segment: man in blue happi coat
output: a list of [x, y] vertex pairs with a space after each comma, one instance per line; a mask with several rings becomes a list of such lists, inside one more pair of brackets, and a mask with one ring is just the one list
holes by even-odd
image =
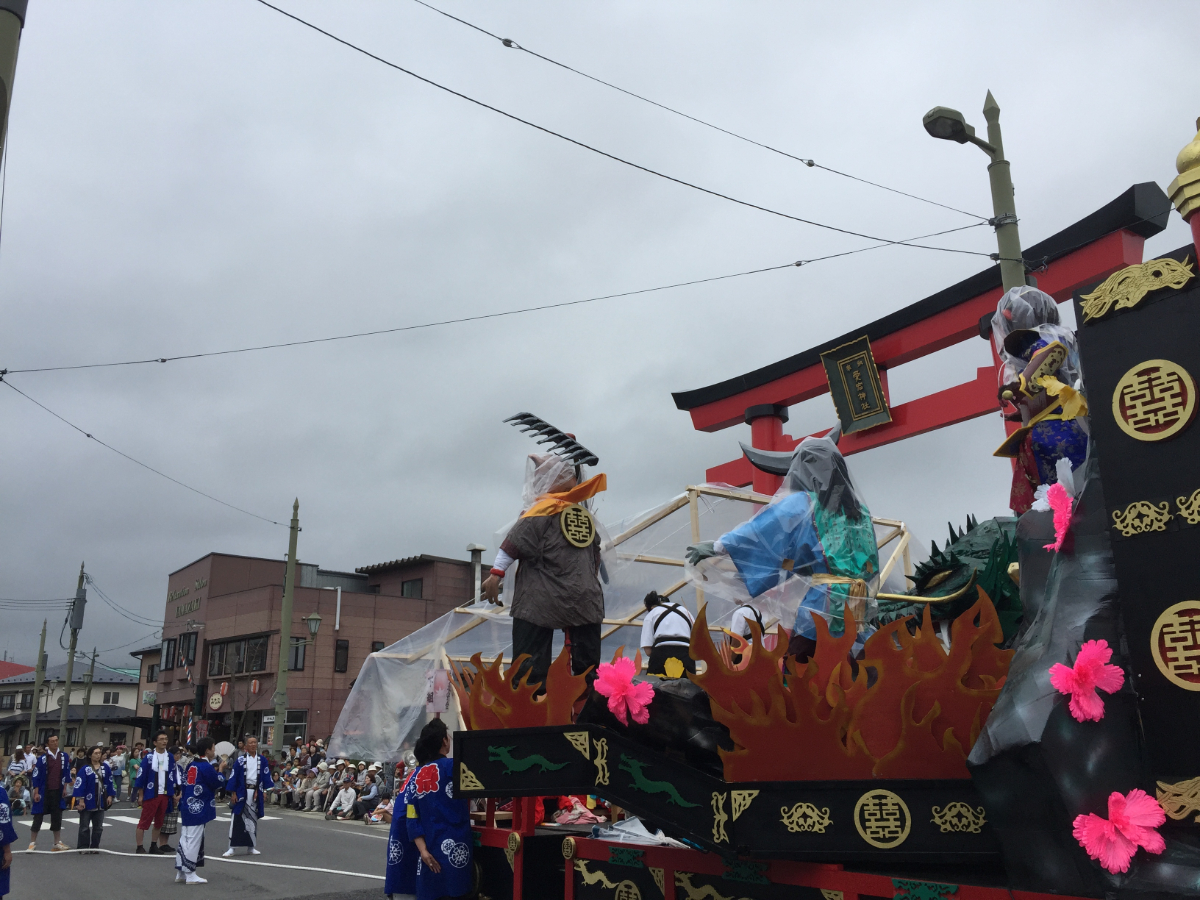
[[36, 851], [36, 841], [43, 822], [43, 815], [49, 814], [54, 838], [53, 851], [61, 851], [70, 849], [61, 839], [61, 828], [62, 812], [66, 807], [63, 791], [64, 781], [70, 781], [70, 760], [68, 755], [59, 748], [58, 734], [52, 734], [47, 738], [46, 752], [38, 757], [31, 774], [33, 821], [31, 827], [31, 841], [27, 850]]
[[268, 756], [258, 753], [258, 739], [252, 735], [246, 739], [246, 754], [237, 760], [228, 781], [228, 791], [234, 795], [229, 836], [229, 847], [223, 856], [232, 857], [237, 847], [246, 847], [251, 855], [260, 855], [257, 845], [257, 832], [259, 819], [264, 815], [265, 792], [274, 786], [269, 767]]
[[203, 737], [196, 743], [197, 756], [188, 766], [184, 780], [180, 805], [181, 828], [176, 854], [176, 883], [201, 884], [208, 881], [197, 874], [196, 869], [204, 864], [204, 832], [206, 824], [216, 817], [216, 793], [225, 787], [225, 772], [228, 766], [228, 760], [222, 760], [218, 770], [212, 764], [215, 756], [214, 743], [210, 737]]
[[395, 894], [416, 894], [416, 867], [420, 858], [415, 845], [409, 838], [407, 830], [407, 815], [408, 805], [414, 798], [416, 766], [409, 770], [403, 785], [398, 787], [395, 794], [388, 844], [384, 893], [390, 898]]

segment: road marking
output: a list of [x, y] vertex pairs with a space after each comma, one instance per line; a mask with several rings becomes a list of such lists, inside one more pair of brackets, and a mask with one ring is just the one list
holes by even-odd
[[213, 860], [226, 863], [280, 868], [285, 869], [309, 871], [367, 878], [375, 880], [385, 880], [385, 876], [350, 871], [291, 865], [245, 860], [230, 859], [219, 857], [206, 857], [206, 862]]
[[[165, 858], [174, 860], [174, 853], [161, 855], [143, 854], [138, 854], [126, 852], [116, 851], [101, 848], [90, 852], [96, 853], [130, 857], [139, 856], [143, 856], [147, 858]], [[63, 851], [29, 850], [16, 850], [12, 852], [15, 854], [19, 853], [31, 855], [59, 855], [65, 853], [81, 853], [87, 851], [71, 848]]]
[[106, 815], [106, 819], [109, 819], [117, 821], [137, 825], [140, 821], [140, 819], [134, 817], [118, 815]]

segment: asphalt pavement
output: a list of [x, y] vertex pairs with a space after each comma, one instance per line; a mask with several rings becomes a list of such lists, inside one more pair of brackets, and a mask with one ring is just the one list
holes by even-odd
[[[366, 826], [359, 822], [325, 821], [322, 815], [269, 808], [259, 827], [259, 856], [220, 857], [228, 846], [229, 808], [219, 803], [217, 820], [207, 826], [205, 842], [206, 863], [198, 872], [209, 881], [208, 885], [174, 885], [174, 855], [135, 855], [135, 830], [139, 809], [121, 801], [107, 811], [99, 855], [83, 855], [75, 851], [48, 852], [53, 841], [46, 820], [38, 837], [39, 852], [27, 853], [32, 816], [20, 816], [14, 822], [19, 839], [14, 848], [10, 895], [5, 900], [44, 900], [52, 884], [53, 895], [110, 900], [161, 900], [164, 891], [219, 894], [223, 897], [266, 899], [301, 897], [322, 900], [382, 900], [388, 824]], [[62, 841], [75, 847], [79, 815], [68, 810], [63, 816]]]

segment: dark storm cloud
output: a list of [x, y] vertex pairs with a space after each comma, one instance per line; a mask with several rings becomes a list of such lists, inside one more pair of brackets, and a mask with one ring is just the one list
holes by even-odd
[[[23, 40], [11, 116], [0, 282], [0, 368], [178, 354], [385, 327], [580, 298], [788, 262], [859, 247], [866, 242], [757, 213], [633, 171], [451, 97], [364, 58], [253, 2], [90, 4], [33, 0]], [[669, 391], [698, 387], [810, 347], [978, 271], [978, 258], [894, 247], [826, 263], [686, 289], [428, 331], [159, 366], [17, 376], [11, 381], [95, 435], [181, 480], [266, 516], [284, 521], [301, 498], [301, 558], [342, 570], [420, 552], [459, 556], [515, 514], [527, 440], [499, 420], [527, 409], [576, 434], [600, 455], [611, 482], [603, 514], [614, 519], [653, 505], [733, 456], [747, 429], [699, 435], [673, 406]], [[989, 8], [947, 4], [869, 5], [666, 3], [446, 3], [449, 8], [529, 47], [798, 155], [976, 212], [990, 213], [984, 157], [974, 149], [929, 140], [919, 117], [936, 104], [960, 107], [975, 124], [987, 89], [999, 99], [1026, 244], [1044, 238], [1144, 179], [1167, 183], [1196, 113], [1189, 59], [1162, 44], [1163, 24], [1196, 16], [1189, 4], [1012, 6], [1002, 21]], [[287, 8], [453, 88], [609, 151], [740, 198], [838, 226], [899, 239], [969, 223], [971, 219], [801, 166], [586, 82], [403, 1], [391, 3], [286, 3]], [[281, 558], [287, 531], [229, 511], [135, 467], [83, 438], [8, 390], [0, 392], [0, 597], [67, 597], [82, 559], [107, 593], [143, 615], [160, 616], [168, 573], [213, 550]], [[1005, 512], [1008, 464], [990, 457], [1002, 427], [990, 417], [852, 458], [873, 511], [940, 537], [946, 520]], [[989, 353], [982, 340], [892, 372], [899, 400], [972, 378]], [[93, 602], [80, 646], [114, 647], [147, 632]], [[8, 615], [0, 631], [0, 649], [31, 663], [41, 617]], [[830, 424], [831, 405], [824, 397], [793, 409], [793, 435]], [[945, 246], [992, 251], [989, 229], [939, 239]], [[1151, 255], [1184, 243], [1187, 231], [1176, 221], [1146, 248]]]

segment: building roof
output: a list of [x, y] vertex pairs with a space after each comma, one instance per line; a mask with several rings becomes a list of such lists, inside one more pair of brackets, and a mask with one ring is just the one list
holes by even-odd
[[129, 655], [135, 658], [140, 658], [146, 654], [153, 652], [161, 652], [161, 644], [154, 644], [154, 645], [143, 648], [139, 650], [131, 651]]
[[247, 559], [273, 563], [281, 563], [285, 561], [277, 558], [271, 558], [255, 557], [238, 554], [215, 552], [210, 552], [168, 574], [173, 575], [207, 558], [216, 556], [239, 559]]
[[[145, 721], [147, 717], [139, 717], [134, 714], [135, 708], [100, 704], [91, 704], [87, 716], [89, 722], [107, 722], [130, 723], [135, 721]], [[0, 731], [21, 724], [28, 725], [30, 718], [30, 710], [23, 710], [0, 717]], [[54, 727], [59, 721], [61, 708], [56, 708], [49, 712], [39, 711], [38, 720], [43, 727]], [[68, 707], [67, 722], [82, 722], [84, 709], [82, 704], [73, 704]]]
[[471, 565], [470, 561], [425, 554], [356, 568], [355, 572], [361, 574], [372, 574], [412, 565], [423, 562], [441, 562], [462, 565]]
[[[97, 666], [93, 679], [93, 684], [139, 684], [139, 678]], [[9, 678], [0, 679], [0, 688], [34, 683], [36, 672], [32, 670]], [[46, 667], [44, 683], [66, 680], [66, 663]], [[72, 671], [72, 684], [83, 684], [83, 676], [87, 671], [87, 664], [77, 663]]]
[[35, 671], [34, 667], [27, 666], [9, 661], [0, 661], [0, 679], [3, 679], [20, 675], [26, 673]]

